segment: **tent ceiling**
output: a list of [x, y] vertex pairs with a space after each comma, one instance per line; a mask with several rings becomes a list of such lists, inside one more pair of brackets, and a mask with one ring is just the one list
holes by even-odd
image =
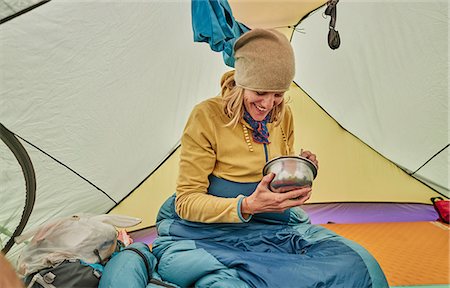
[[279, 28], [296, 25], [301, 19], [311, 11], [323, 5], [327, 1], [321, 0], [300, 1], [286, 0], [279, 1], [277, 0], [230, 0], [229, 3], [232, 9], [235, 19], [251, 28]]

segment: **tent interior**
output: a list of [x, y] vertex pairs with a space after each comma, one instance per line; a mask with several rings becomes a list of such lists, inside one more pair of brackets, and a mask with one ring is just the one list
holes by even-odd
[[[14, 1], [2, 0], [0, 4], [0, 84], [0, 203], [0, 246], [5, 247], [12, 238], [49, 220], [78, 213], [121, 214], [141, 218], [142, 222], [128, 230], [134, 239], [150, 244], [156, 236], [155, 223], [159, 207], [176, 189], [180, 140], [185, 123], [194, 104], [220, 93], [220, 76], [231, 68], [226, 65], [220, 52], [213, 51], [207, 43], [194, 43], [190, 1], [122, 1], [90, 0]], [[430, 199], [436, 197], [449, 198], [449, 184], [448, 51], [449, 3], [445, 1], [360, 1], [340, 0], [337, 5], [336, 29], [340, 35], [340, 46], [332, 50], [327, 42], [331, 17], [326, 15], [327, 1], [311, 0], [280, 1], [230, 0], [215, 3], [231, 9], [234, 19], [249, 28], [274, 28], [284, 33], [290, 40], [296, 55], [296, 76], [286, 96], [294, 114], [296, 131], [295, 148], [312, 150], [319, 156], [320, 168], [311, 199], [302, 207], [310, 215], [313, 224], [322, 225], [361, 244], [373, 254], [385, 272], [390, 286], [448, 287], [449, 283], [449, 225], [440, 222]], [[13, 264], [25, 244], [12, 244], [6, 256]], [[211, 12], [208, 19], [218, 17]]]

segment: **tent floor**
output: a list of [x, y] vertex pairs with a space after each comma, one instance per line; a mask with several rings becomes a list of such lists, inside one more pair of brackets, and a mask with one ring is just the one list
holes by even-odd
[[449, 275], [449, 226], [440, 222], [431, 221], [433, 222], [402, 222], [380, 223], [352, 224], [324, 224], [323, 226], [345, 237], [358, 243], [364, 247], [376, 258], [386, 275], [390, 286], [444, 285], [443, 287], [449, 287], [450, 282]]
[[[346, 224], [324, 224], [320, 225], [358, 243], [367, 249], [377, 260], [385, 273], [391, 287], [405, 288], [409, 287], [424, 288], [439, 288], [450, 287], [449, 268], [449, 246], [450, 226], [439, 222], [432, 221], [428, 222], [393, 222]], [[134, 240], [151, 244], [157, 235], [154, 227], [129, 233]]]

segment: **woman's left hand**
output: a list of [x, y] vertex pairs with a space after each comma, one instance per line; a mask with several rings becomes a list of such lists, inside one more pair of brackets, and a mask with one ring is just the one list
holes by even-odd
[[307, 150], [305, 151], [304, 152], [302, 148], [300, 155], [302, 157], [309, 159], [311, 161], [316, 165], [317, 169], [319, 168], [318, 161], [316, 155], [310, 151]]

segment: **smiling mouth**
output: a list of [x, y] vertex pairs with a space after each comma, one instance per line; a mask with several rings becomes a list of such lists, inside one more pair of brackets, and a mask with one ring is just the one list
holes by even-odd
[[259, 106], [255, 104], [254, 105], [258, 111], [263, 112], [267, 112], [267, 109], [263, 107]]

